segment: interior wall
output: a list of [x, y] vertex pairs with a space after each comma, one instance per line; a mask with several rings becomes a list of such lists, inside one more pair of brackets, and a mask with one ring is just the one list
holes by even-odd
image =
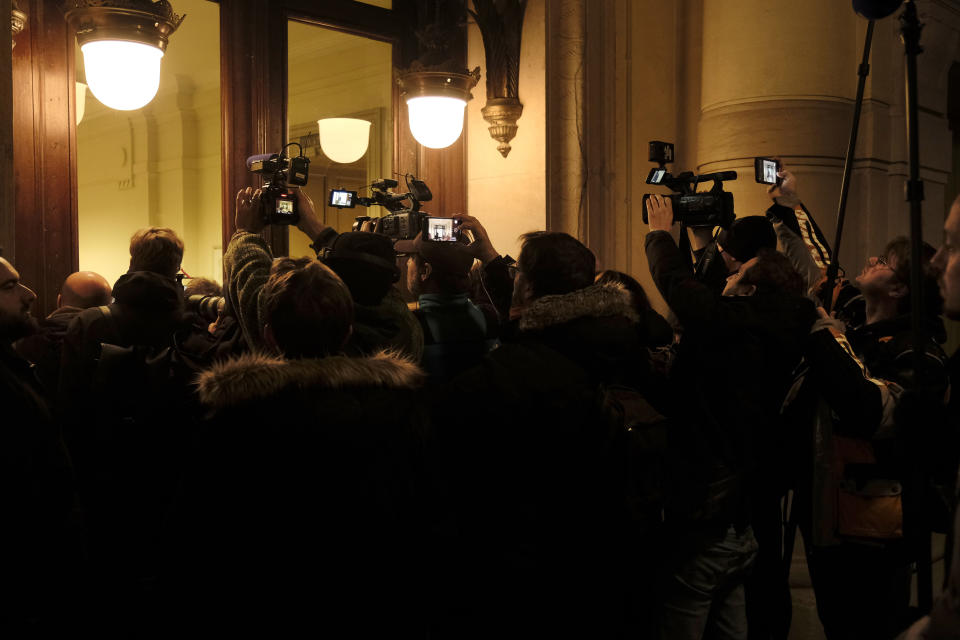
[[[486, 102], [486, 86], [483, 78], [472, 91], [473, 99], [467, 104], [465, 130], [467, 145], [467, 212], [481, 220], [497, 250], [502, 254], [519, 255], [519, 236], [525, 232], [546, 229], [546, 206], [548, 178], [546, 168], [546, 53], [545, 0], [529, 0], [526, 9], [521, 44], [519, 86], [519, 98], [524, 111], [518, 122], [518, 133], [511, 143], [512, 149], [505, 159], [497, 150], [497, 142], [490, 137], [487, 124], [482, 117], [481, 110]], [[468, 27], [467, 68], [481, 67], [482, 73], [486, 67], [483, 45], [478, 26], [471, 20]]]
[[[179, 0], [176, 10], [188, 16], [172, 36], [161, 66], [160, 87], [156, 97], [142, 109], [125, 112], [106, 108], [87, 90], [84, 119], [77, 127], [79, 269], [96, 271], [113, 282], [128, 269], [130, 236], [142, 226], [170, 226], [185, 242], [183, 269], [189, 276], [222, 279], [222, 259], [220, 182], [219, 5], [203, 0]], [[79, 64], [82, 69], [82, 55], [77, 51]]]

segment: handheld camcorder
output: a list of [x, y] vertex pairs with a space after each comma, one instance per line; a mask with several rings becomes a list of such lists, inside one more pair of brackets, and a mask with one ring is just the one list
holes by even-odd
[[[389, 214], [376, 219], [375, 232], [384, 234], [395, 240], [413, 239], [423, 230], [425, 240], [431, 229], [428, 225], [428, 220], [440, 220], [450, 222], [450, 233], [441, 232], [437, 235], [445, 241], [447, 237], [453, 235], [452, 220], [445, 218], [432, 218], [426, 213], [420, 211], [421, 202], [432, 200], [432, 194], [425, 182], [407, 174], [406, 179], [407, 193], [398, 194], [393, 191], [399, 184], [397, 180], [383, 179], [371, 183], [371, 197], [357, 197], [356, 192], [341, 190], [331, 190], [329, 205], [341, 208], [353, 208], [358, 204], [365, 207], [380, 206], [388, 210]], [[362, 223], [372, 220], [370, 216], [358, 216], [353, 224], [356, 231]]]
[[[674, 144], [652, 140], [649, 144], [649, 160], [658, 164], [649, 174], [646, 180], [647, 184], [666, 186], [674, 192], [668, 195], [672, 203], [674, 221], [688, 227], [729, 227], [735, 219], [733, 194], [723, 191], [723, 181], [737, 179], [736, 171], [727, 171], [700, 175], [696, 175], [691, 172], [684, 172], [675, 177], [669, 173], [665, 165], [674, 161]], [[651, 194], [645, 194], [642, 199], [642, 218], [644, 223], [648, 223], [646, 204]], [[697, 193], [697, 184], [711, 181], [714, 183], [710, 191]]]
[[[297, 205], [296, 191], [287, 185], [302, 186], [307, 184], [310, 159], [303, 155], [302, 148], [298, 142], [287, 144], [278, 154], [264, 154], [252, 156], [247, 159], [247, 166], [250, 171], [261, 175], [265, 184], [261, 188], [260, 204], [261, 208], [261, 216], [266, 224], [293, 225], [299, 221], [299, 213]], [[299, 155], [291, 158], [285, 150], [294, 145], [300, 149]]]

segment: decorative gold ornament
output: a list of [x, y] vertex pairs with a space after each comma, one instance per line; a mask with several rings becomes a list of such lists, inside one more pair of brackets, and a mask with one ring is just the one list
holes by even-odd
[[487, 101], [487, 105], [481, 109], [483, 119], [491, 125], [488, 130], [492, 138], [499, 142], [497, 149], [505, 159], [511, 150], [510, 142], [516, 135], [518, 128], [517, 122], [522, 114], [523, 106], [517, 98], [492, 98]]
[[474, 11], [470, 12], [480, 30], [485, 50], [486, 68], [487, 104], [481, 111], [484, 118], [490, 124], [489, 131], [492, 138], [499, 142], [498, 150], [505, 159], [511, 150], [510, 142], [515, 136], [518, 128], [517, 122], [522, 112], [522, 104], [519, 100], [519, 66], [522, 30], [527, 0], [473, 0]]
[[26, 27], [27, 21], [27, 15], [19, 9], [17, 2], [13, 0], [12, 5], [11, 19], [12, 41], [12, 47], [15, 48], [16, 44], [16, 36]]

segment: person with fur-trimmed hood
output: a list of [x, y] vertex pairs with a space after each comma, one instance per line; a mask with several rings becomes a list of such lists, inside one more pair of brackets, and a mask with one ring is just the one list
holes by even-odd
[[423, 561], [423, 519], [417, 500], [422, 479], [426, 405], [417, 392], [426, 377], [414, 362], [386, 352], [366, 357], [347, 357], [341, 352], [352, 331], [353, 302], [346, 284], [328, 267], [316, 259], [275, 259], [262, 289], [261, 335], [267, 350], [240, 355], [202, 373], [198, 381], [199, 397], [211, 412], [199, 437], [173, 520], [172, 569], [164, 589], [174, 610], [222, 635], [225, 625], [249, 635], [253, 628], [277, 636], [307, 633], [342, 637], [417, 636], [425, 621], [415, 565]]
[[594, 284], [595, 257], [586, 246], [563, 232], [535, 232], [523, 236], [516, 287], [524, 308], [516, 337], [487, 354], [479, 366], [462, 374], [436, 396], [435, 422], [445, 484], [450, 487], [454, 536], [446, 565], [451, 574], [438, 582], [453, 585], [446, 607], [448, 637], [495, 637], [508, 627], [513, 635], [619, 637], [624, 620], [628, 550], [625, 542], [625, 452], [619, 439], [623, 429], [604, 402], [604, 385], [629, 382], [647, 365], [645, 348], [635, 328], [637, 319], [629, 293], [619, 284]]

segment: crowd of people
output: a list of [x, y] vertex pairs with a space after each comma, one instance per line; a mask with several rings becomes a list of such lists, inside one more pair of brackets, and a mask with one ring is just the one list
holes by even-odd
[[[784, 170], [766, 215], [740, 217], [727, 229], [679, 228], [691, 242], [680, 244], [670, 198], [649, 198], [646, 254], [653, 281], [670, 308], [669, 319], [657, 314], [639, 282], [626, 273], [603, 269], [591, 249], [565, 233], [538, 231], [523, 235], [518, 260], [498, 253], [477, 217], [454, 214], [462, 240], [396, 239], [370, 231], [337, 232], [324, 224], [307, 195], [298, 191], [299, 230], [310, 238], [316, 258], [275, 257], [264, 238], [259, 192], [249, 187], [236, 195], [236, 231], [224, 253], [223, 283], [183, 277], [184, 244], [172, 229], [145, 227], [131, 238], [129, 271], [112, 286], [96, 273], [80, 272], [65, 278], [54, 312], [38, 323], [29, 312], [36, 298], [10, 262], [0, 257], [0, 392], [6, 411], [0, 449], [0, 499], [6, 510], [0, 565], [0, 626], [9, 638], [88, 632], [104, 638], [197, 635], [466, 638], [525, 637], [786, 639], [792, 622], [789, 574], [793, 533], [801, 533], [823, 630], [829, 639], [960, 638], [960, 554], [954, 552], [943, 595], [927, 617], [910, 608], [910, 583], [930, 531], [952, 532], [960, 435], [957, 394], [949, 393], [959, 362], [943, 353], [944, 316], [960, 320], [960, 199], [952, 205], [939, 251], [928, 245], [916, 266], [906, 238], [894, 238], [852, 279], [825, 287], [829, 251], [799, 197], [795, 176]], [[910, 321], [911, 298], [924, 297], [924, 344], [916, 344]], [[923, 273], [923, 292], [909, 289], [914, 269]]]

